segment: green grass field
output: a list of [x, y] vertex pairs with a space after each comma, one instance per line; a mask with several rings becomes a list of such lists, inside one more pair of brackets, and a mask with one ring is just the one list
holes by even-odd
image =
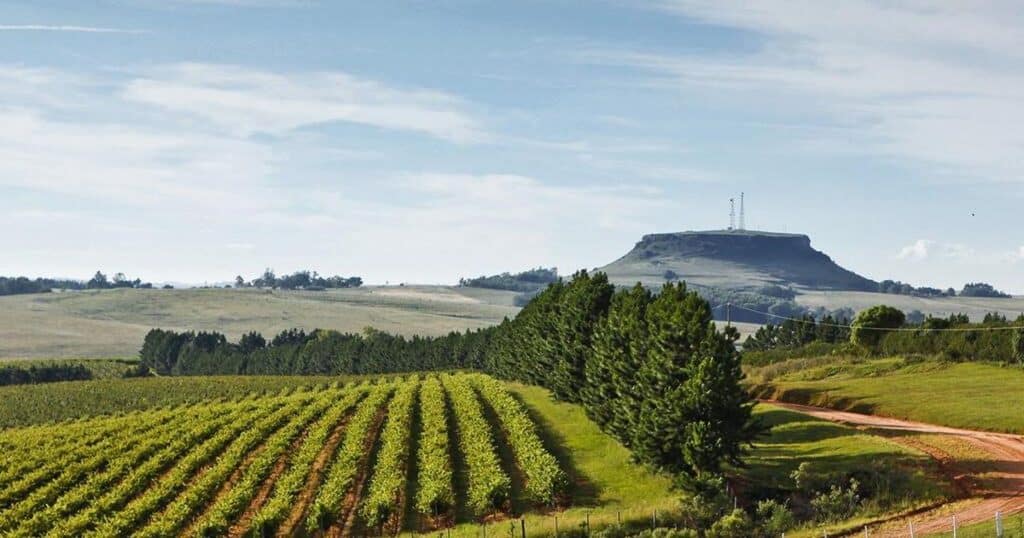
[[135, 357], [146, 332], [155, 327], [179, 330], [215, 330], [235, 339], [245, 332], [256, 330], [268, 336], [292, 327], [334, 329], [344, 332], [358, 332], [370, 326], [390, 333], [408, 335], [440, 335], [451, 331], [490, 326], [517, 312], [513, 292], [440, 286], [391, 286], [309, 292], [249, 289], [111, 290], [4, 296], [0, 298], [0, 359], [32, 358]]
[[933, 504], [949, 497], [950, 485], [942, 478], [936, 465], [927, 455], [878, 436], [849, 427], [762, 403], [755, 408], [755, 415], [772, 427], [770, 434], [754, 446], [747, 461], [748, 467], [739, 471], [743, 486], [749, 492], [761, 495], [790, 492], [797, 488], [791, 474], [803, 463], [808, 463], [815, 469], [843, 475], [879, 466], [902, 470], [905, 480], [900, 482], [898, 488], [891, 488], [883, 496], [870, 500], [852, 520], [828, 525], [807, 523], [786, 536], [821, 536], [822, 530], [832, 534], [857, 527], [865, 522], [879, 517]]
[[[955, 427], [1024, 434], [1024, 414], [1019, 412], [1024, 406], [1024, 371], [1018, 367], [976, 363], [905, 362], [897, 358], [859, 361], [830, 361], [805, 368], [797, 368], [768, 382], [756, 384], [754, 392], [759, 397], [835, 408]], [[757, 369], [751, 372], [752, 380], [757, 378]]]

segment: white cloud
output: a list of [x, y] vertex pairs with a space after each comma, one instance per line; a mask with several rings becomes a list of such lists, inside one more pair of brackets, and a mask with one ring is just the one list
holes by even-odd
[[925, 239], [919, 239], [910, 245], [903, 247], [896, 258], [907, 260], [918, 261], [940, 259], [946, 260], [969, 261], [977, 256], [975, 250], [963, 244], [942, 242]]
[[147, 32], [143, 30], [102, 27], [81, 26], [73, 25], [45, 25], [35, 24], [13, 25], [0, 25], [0, 31], [36, 31], [59, 32], [94, 33], [142, 34]]
[[665, 0], [654, 6], [692, 20], [752, 32], [763, 38], [763, 45], [753, 53], [673, 55], [601, 50], [581, 54], [583, 61], [632, 67], [655, 75], [653, 82], [687, 91], [715, 91], [717, 99], [732, 94], [753, 111], [788, 109], [807, 122], [845, 127], [835, 134], [835, 144], [932, 164], [932, 174], [947, 179], [1018, 181], [1024, 176], [1024, 163], [1019, 158], [1019, 148], [1024, 145], [1024, 132], [1012, 127], [1024, 122], [1024, 49], [1024, 18], [1013, 2], [991, 2], [981, 5], [932, 2], [918, 2], [900, 5], [857, 0], [840, 3], [774, 0], [752, 3], [739, 1]]
[[123, 94], [128, 100], [195, 116], [241, 136], [257, 133], [279, 134], [304, 126], [333, 122], [346, 122], [388, 129], [417, 132], [458, 143], [480, 142], [488, 138], [482, 126], [467, 110], [467, 104], [456, 97], [437, 91], [418, 89], [397, 89], [376, 81], [357, 77], [344, 72], [305, 72], [284, 74], [236, 66], [188, 63], [171, 66], [130, 82]]

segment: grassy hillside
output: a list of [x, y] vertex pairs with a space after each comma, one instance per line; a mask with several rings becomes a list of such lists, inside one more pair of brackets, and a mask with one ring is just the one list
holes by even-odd
[[[853, 529], [872, 519], [936, 503], [950, 497], [952, 487], [941, 475], [937, 465], [924, 453], [857, 429], [772, 406], [761, 404], [754, 412], [766, 424], [772, 427], [770, 434], [754, 446], [747, 461], [748, 467], [740, 470], [744, 490], [755, 496], [791, 495], [798, 490], [793, 474], [803, 463], [818, 472], [827, 472], [838, 476], [855, 475], [869, 469], [880, 468], [892, 469], [903, 473], [903, 478], [870, 499], [851, 520], [826, 524], [810, 522], [791, 532], [786, 536], [821, 536], [824, 529], [831, 535], [843, 530]], [[798, 511], [808, 509], [797, 500], [792, 507]]]
[[9, 296], [0, 297], [0, 358], [109, 357], [135, 357], [146, 331], [154, 327], [188, 330], [217, 330], [236, 340], [243, 332], [254, 330], [269, 335], [288, 328], [323, 328], [357, 332], [369, 326], [392, 333], [407, 335], [440, 335], [450, 331], [489, 326], [519, 310], [513, 305], [514, 293], [492, 290], [435, 286], [409, 286], [405, 287], [371, 287], [314, 292], [261, 290], [253, 289], [112, 290]]
[[[977, 363], [946, 363], [905, 361], [899, 358], [867, 360], [837, 360], [829, 358], [819, 361], [812, 359], [795, 361], [788, 365], [789, 372], [756, 386], [755, 393], [760, 397], [836, 408], [955, 427], [1005, 432], [1024, 433], [1024, 416], [1019, 412], [1024, 406], [1024, 372], [1019, 368]], [[765, 367], [786, 371], [787, 364]], [[750, 372], [755, 382], [760, 371], [756, 369]]]

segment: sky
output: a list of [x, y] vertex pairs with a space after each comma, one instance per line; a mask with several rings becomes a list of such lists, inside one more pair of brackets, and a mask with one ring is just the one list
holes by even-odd
[[0, 5], [0, 225], [6, 229], [0, 274], [89, 278], [97, 269], [155, 281], [212, 282], [255, 276], [268, 266], [280, 274], [308, 268], [324, 274], [361, 275], [368, 283], [453, 283], [460, 277], [555, 265], [562, 273], [601, 266], [623, 255], [646, 233], [725, 228], [731, 199], [745, 192], [747, 228], [808, 234], [814, 246], [863, 276], [945, 288], [980, 280], [1024, 294], [1024, 45], [1024, 14], [1011, 2], [881, 2], [625, 0], [491, 2], [460, 0], [354, 2], [301, 0], [187, 0], [7, 1]]

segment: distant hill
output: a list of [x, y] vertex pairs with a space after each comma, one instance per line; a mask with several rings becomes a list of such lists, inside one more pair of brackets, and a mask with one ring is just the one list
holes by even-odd
[[638, 281], [648, 285], [659, 285], [670, 280], [684, 280], [693, 285], [736, 290], [760, 290], [772, 287], [793, 287], [811, 290], [858, 291], [878, 291], [878, 283], [839, 266], [826, 254], [813, 248], [807, 235], [741, 230], [719, 230], [653, 234], [644, 236], [626, 255], [600, 269], [616, 284], [629, 285]]

